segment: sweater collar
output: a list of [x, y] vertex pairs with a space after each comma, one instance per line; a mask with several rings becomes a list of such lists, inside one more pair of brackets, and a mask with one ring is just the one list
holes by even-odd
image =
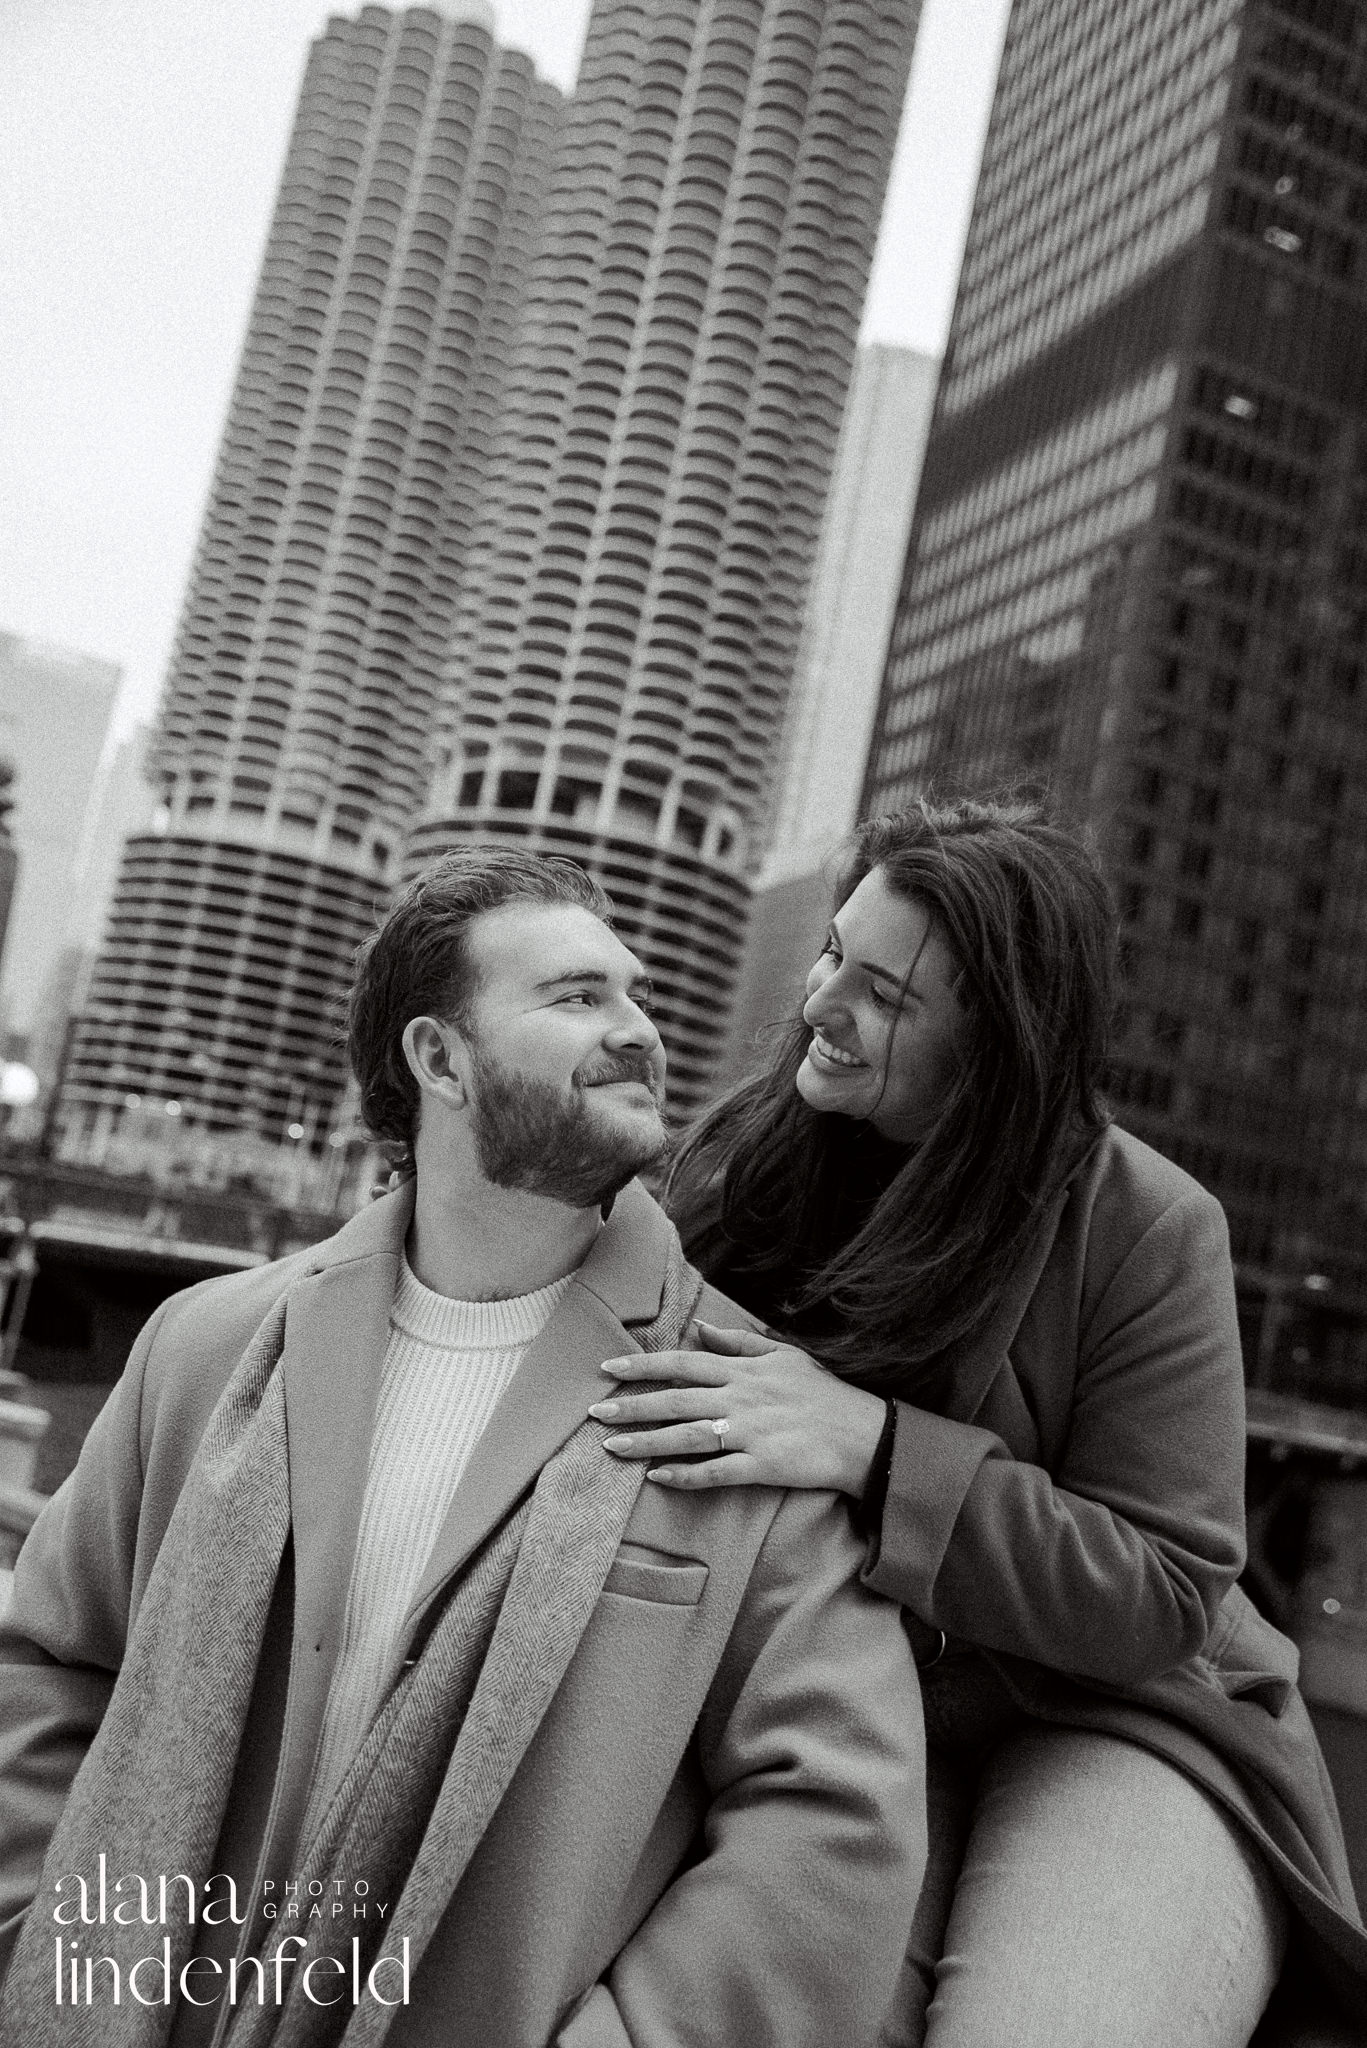
[[545, 1324], [573, 1279], [572, 1273], [537, 1290], [513, 1297], [476, 1300], [457, 1299], [435, 1291], [418, 1280], [401, 1253], [394, 1297], [390, 1310], [390, 1326], [422, 1344], [451, 1351], [504, 1351], [524, 1348]]

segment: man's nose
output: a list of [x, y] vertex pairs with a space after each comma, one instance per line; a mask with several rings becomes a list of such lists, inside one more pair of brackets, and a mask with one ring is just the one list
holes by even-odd
[[635, 1003], [628, 1000], [619, 1017], [614, 1020], [604, 1039], [605, 1043], [614, 1046], [636, 1046], [648, 1051], [658, 1050], [662, 1043], [658, 1029], [650, 1016]]

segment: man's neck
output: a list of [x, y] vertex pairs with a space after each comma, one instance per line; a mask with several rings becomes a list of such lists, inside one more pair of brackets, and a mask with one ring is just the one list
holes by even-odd
[[503, 1300], [534, 1292], [573, 1272], [583, 1262], [601, 1224], [599, 1208], [579, 1209], [525, 1192], [500, 1188], [482, 1179], [471, 1186], [443, 1184], [418, 1171], [414, 1213], [406, 1248], [409, 1266], [418, 1281], [435, 1292], [457, 1300]]

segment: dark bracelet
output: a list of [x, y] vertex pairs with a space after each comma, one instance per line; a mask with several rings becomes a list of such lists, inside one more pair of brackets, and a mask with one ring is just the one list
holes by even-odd
[[885, 1419], [858, 1505], [858, 1517], [867, 1530], [876, 1530], [880, 1526], [890, 1480], [896, 1433], [897, 1409], [895, 1401], [889, 1397], [885, 1402]]

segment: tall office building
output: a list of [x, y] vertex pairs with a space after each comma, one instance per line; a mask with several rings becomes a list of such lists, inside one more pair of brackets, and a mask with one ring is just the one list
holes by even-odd
[[856, 823], [889, 635], [940, 369], [937, 358], [906, 348], [872, 344], [858, 352], [811, 583], [760, 871], [756, 881], [726, 1063], [728, 1080], [762, 1057], [771, 1026], [792, 1017], [803, 999], [806, 978], [830, 913], [835, 857]]
[[[1367, 552], [1367, 8], [1357, 0], [1141, 0], [1113, 9], [1078, 0], [1016, 0], [1009, 30], [887, 669], [866, 804], [891, 805], [944, 778], [979, 781], [1023, 770], [1049, 774], [1096, 827], [1122, 910], [1129, 996], [1114, 1093], [1118, 1115], [1208, 1184], [1225, 1203], [1246, 1286], [1367, 1304]], [[1345, 1319], [1341, 1373], [1359, 1374]], [[1317, 1384], [1335, 1381], [1331, 1342]]]
[[149, 763], [162, 800], [161, 830], [130, 839], [90, 993], [67, 1060], [57, 1122], [66, 1155], [99, 1157], [121, 1115], [160, 1104], [204, 1130], [318, 1137], [338, 1102], [345, 1071], [336, 1028], [355, 949], [393, 879], [398, 842], [423, 789], [424, 751], [476, 486], [495, 418], [562, 100], [525, 57], [494, 45], [488, 5], [444, 4], [396, 13], [374, 6], [329, 21], [310, 55]]
[[456, 617], [446, 707], [429, 804], [409, 847], [413, 867], [460, 839], [498, 837], [580, 858], [609, 888], [624, 932], [655, 977], [676, 1105], [698, 1102], [716, 1071], [739, 963], [749, 887], [760, 859], [805, 599], [914, 40], [918, 6], [900, 0], [596, 0], [547, 207], [547, 221]]
[[0, 755], [12, 766], [10, 831], [16, 865], [10, 918], [0, 962], [0, 1021], [16, 1057], [26, 1056], [29, 1036], [42, 1025], [44, 991], [81, 915], [80, 886], [84, 825], [98, 779], [121, 673], [116, 663], [43, 641], [0, 632]]

